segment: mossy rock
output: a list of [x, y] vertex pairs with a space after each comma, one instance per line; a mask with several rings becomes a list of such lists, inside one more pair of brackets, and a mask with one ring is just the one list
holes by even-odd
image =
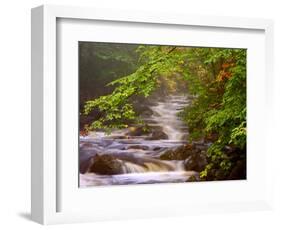
[[98, 173], [96, 174], [109, 175], [122, 174], [123, 172], [122, 166], [122, 162], [115, 157], [107, 154], [101, 155], [96, 154], [91, 160], [91, 164], [88, 171], [91, 172]]
[[197, 151], [193, 148], [193, 146], [189, 144], [183, 146], [181, 146], [173, 150], [168, 150], [160, 156], [160, 159], [165, 160], [184, 160], [186, 159], [192, 154]]

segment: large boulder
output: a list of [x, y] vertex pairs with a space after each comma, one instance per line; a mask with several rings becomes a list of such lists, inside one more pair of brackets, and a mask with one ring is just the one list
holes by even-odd
[[168, 150], [160, 156], [160, 159], [165, 160], [184, 160], [184, 165], [186, 170], [189, 171], [195, 171], [199, 172], [203, 170], [205, 170], [204, 169], [208, 162], [207, 161], [206, 152], [204, 149], [207, 147], [201, 144], [187, 144], [183, 146], [181, 146], [173, 150]]
[[126, 135], [131, 136], [145, 136], [149, 134], [150, 132], [150, 131], [149, 127], [145, 126], [140, 126], [136, 127], [130, 127], [127, 133], [126, 134]]
[[164, 132], [161, 130], [154, 130], [150, 136], [145, 139], [148, 140], [159, 140], [166, 139], [164, 140], [168, 139], [168, 135]]
[[151, 117], [152, 116], [154, 112], [148, 107], [146, 107], [140, 112], [142, 113], [140, 113], [142, 117]]
[[208, 164], [205, 152], [203, 151], [199, 153], [194, 153], [189, 156], [184, 162], [185, 169], [188, 171], [195, 171], [199, 172], [203, 171], [207, 164]]
[[145, 126], [130, 127], [127, 133], [125, 134], [128, 136], [143, 136], [147, 137], [144, 139], [149, 140], [155, 140], [168, 139], [168, 135], [164, 132], [163, 133], [163, 128], [159, 126], [155, 126], [143, 125]]
[[122, 161], [111, 155], [106, 154], [102, 155], [100, 155], [96, 154], [95, 156], [91, 158], [91, 164], [88, 171], [91, 172], [97, 173], [98, 174], [109, 175], [122, 174], [123, 172]]
[[185, 145], [184, 145], [172, 150], [168, 150], [160, 156], [160, 159], [165, 160], [184, 160], [190, 156], [192, 154], [197, 152], [198, 150], [195, 149], [193, 145], [189, 144]]
[[85, 158], [86, 157], [82, 158], [80, 156], [79, 171], [82, 175], [83, 174], [87, 172], [90, 166], [91, 162], [91, 157]]

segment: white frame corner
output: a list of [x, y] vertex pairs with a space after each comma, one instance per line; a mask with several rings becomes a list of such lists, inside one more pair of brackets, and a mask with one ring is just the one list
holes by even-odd
[[[32, 9], [32, 74], [32, 167], [31, 194], [32, 202], [31, 206], [32, 220], [42, 224], [49, 224], [71, 222], [89, 221], [107, 219], [105, 216], [99, 216], [91, 213], [82, 216], [61, 212], [57, 212], [56, 202], [57, 198], [56, 188], [57, 184], [56, 177], [56, 99], [56, 18], [84, 19], [110, 21], [118, 21], [177, 25], [188, 25], [208, 27], [236, 28], [253, 29], [260, 29], [265, 31], [266, 41], [266, 63], [267, 89], [273, 87], [273, 21], [265, 19], [252, 19], [242, 18], [198, 16], [163, 14], [144, 12], [132, 12], [72, 7], [45, 5]], [[243, 207], [234, 204], [226, 209], [232, 211], [242, 210], [265, 209], [272, 207], [272, 183], [269, 183], [267, 199], [257, 204], [242, 204]], [[273, 91], [267, 90], [267, 101], [271, 107], [273, 99]], [[219, 204], [211, 206], [209, 210], [218, 211], [223, 207]], [[176, 214], [184, 214], [184, 207], [183, 209]]]

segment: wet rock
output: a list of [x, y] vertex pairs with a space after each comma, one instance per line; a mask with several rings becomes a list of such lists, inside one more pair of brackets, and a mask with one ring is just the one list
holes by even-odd
[[145, 140], [153, 140], [168, 139], [168, 135], [164, 132], [163, 133], [163, 129], [161, 126], [143, 125], [145, 126], [131, 127], [130, 127], [128, 132], [124, 135], [131, 136], [146, 136]]
[[89, 158], [81, 159], [80, 158], [79, 172], [83, 174], [87, 172], [91, 163], [91, 157], [87, 157]]
[[153, 100], [147, 100], [146, 105], [149, 106], [157, 106], [158, 102], [158, 97]]
[[151, 117], [153, 115], [153, 111], [148, 107], [147, 107], [141, 112], [141, 116], [146, 117]]
[[163, 160], [181, 160], [185, 159], [184, 152], [180, 152], [172, 150], [167, 150], [165, 153], [160, 156], [160, 159]]
[[205, 152], [200, 152], [202, 153], [194, 153], [189, 156], [184, 162], [185, 169], [188, 171], [192, 170], [195, 171], [199, 172], [203, 171], [207, 164], [208, 163], [207, 160]]
[[145, 140], [155, 140], [168, 139], [168, 135], [164, 132], [163, 133], [163, 128], [159, 126], [151, 126], [145, 125], [147, 126], [131, 127], [130, 127], [128, 132], [124, 135], [133, 136], [146, 136]]
[[150, 117], [153, 113], [153, 112], [150, 107], [151, 106], [155, 105], [156, 102], [153, 103], [153, 102], [148, 103], [148, 102], [139, 101], [139, 102], [134, 104], [134, 106], [135, 112], [143, 117]]
[[152, 136], [147, 137], [146, 140], [157, 140], [168, 139], [168, 135], [164, 132], [159, 130], [160, 131], [153, 131], [151, 135]]
[[98, 174], [109, 175], [122, 174], [123, 170], [122, 169], [122, 162], [113, 156], [108, 154], [100, 155], [96, 154], [92, 159], [91, 157], [91, 166], [90, 166], [88, 171], [91, 172], [93, 172]]
[[155, 151], [158, 151], [162, 149], [162, 147], [158, 146], [155, 147], [151, 150]]
[[85, 173], [88, 171], [89, 167], [91, 164], [91, 158], [98, 152], [94, 149], [88, 150], [84, 149], [80, 149], [79, 154], [79, 169], [80, 173], [84, 174]]
[[168, 150], [160, 156], [160, 159], [165, 160], [184, 160], [189, 157], [192, 153], [196, 152], [197, 150], [194, 149], [192, 145], [188, 144], [187, 145], [181, 146], [173, 150]]
[[144, 136], [149, 134], [150, 132], [148, 131], [150, 131], [148, 127], [142, 126], [138, 127], [130, 127], [128, 133], [127, 131], [126, 135], [133, 136]]
[[199, 171], [205, 170], [204, 169], [208, 162], [207, 163], [206, 151], [202, 149], [206, 149], [206, 147], [202, 148], [204, 147], [202, 145], [194, 144], [186, 144], [188, 145], [181, 146], [173, 150], [168, 150], [160, 156], [160, 159], [165, 160], [184, 160], [184, 165], [186, 170], [190, 171], [194, 171], [201, 172]]

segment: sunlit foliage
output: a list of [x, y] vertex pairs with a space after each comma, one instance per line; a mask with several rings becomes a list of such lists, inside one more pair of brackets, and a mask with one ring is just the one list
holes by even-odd
[[[173, 91], [173, 79], [180, 76], [188, 89], [187, 93], [194, 96], [192, 104], [179, 114], [183, 120], [188, 125], [190, 134], [190, 141], [202, 140], [203, 139], [211, 143], [207, 154], [210, 160], [208, 165], [200, 174], [202, 179], [207, 178], [212, 169], [221, 169], [225, 174], [229, 173], [232, 163], [230, 154], [226, 151], [228, 147], [239, 149], [240, 156], [245, 158], [246, 144], [246, 50], [242, 49], [218, 48], [197, 48], [162, 46], [144, 46], [142, 45], [137, 48], [138, 61], [136, 70], [130, 74], [112, 81], [107, 86], [113, 88], [111, 93], [86, 102], [83, 111], [85, 115], [90, 114], [95, 109], [99, 111], [101, 116], [86, 127], [88, 130], [103, 129], [109, 131], [113, 129], [127, 127], [128, 122], [142, 122], [134, 110], [133, 101], [135, 96], [149, 97], [161, 84], [168, 84]], [[108, 53], [100, 54], [106, 56]]]

